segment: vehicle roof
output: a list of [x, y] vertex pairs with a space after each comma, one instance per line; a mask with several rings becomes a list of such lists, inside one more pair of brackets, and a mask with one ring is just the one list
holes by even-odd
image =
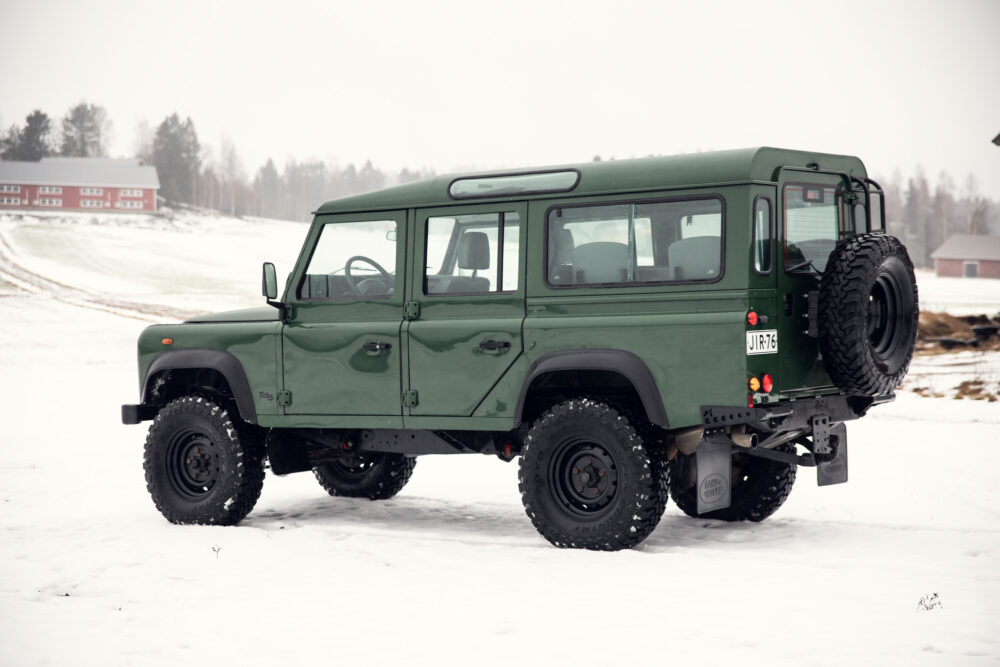
[[[324, 214], [434, 206], [465, 205], [483, 202], [597, 195], [618, 192], [756, 182], [775, 182], [782, 167], [808, 168], [811, 163], [818, 163], [821, 170], [843, 172], [858, 177], [867, 176], [863, 163], [856, 157], [765, 147], [751, 148], [634, 159], [614, 160], [554, 166], [444, 175], [418, 182], [325, 202], [315, 213]], [[456, 178], [517, 175], [559, 170], [577, 170], [581, 176], [579, 182], [571, 192], [506, 195], [456, 199], [449, 196], [448, 188]]]

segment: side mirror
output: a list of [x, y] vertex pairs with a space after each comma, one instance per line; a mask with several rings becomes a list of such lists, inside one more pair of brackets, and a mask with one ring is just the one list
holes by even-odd
[[262, 271], [263, 275], [262, 280], [262, 294], [269, 300], [275, 300], [278, 295], [278, 289], [276, 271], [274, 264], [269, 262], [263, 263]]

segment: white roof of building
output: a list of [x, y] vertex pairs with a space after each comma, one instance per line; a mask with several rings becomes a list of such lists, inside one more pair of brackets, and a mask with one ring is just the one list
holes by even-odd
[[158, 189], [160, 185], [156, 168], [151, 165], [145, 165], [137, 159], [73, 158], [44, 158], [38, 162], [0, 161], [0, 183], [32, 185], [81, 186], [148, 188]]
[[983, 260], [1000, 260], [1000, 236], [975, 235], [957, 234], [949, 238], [937, 249], [930, 255], [934, 259]]

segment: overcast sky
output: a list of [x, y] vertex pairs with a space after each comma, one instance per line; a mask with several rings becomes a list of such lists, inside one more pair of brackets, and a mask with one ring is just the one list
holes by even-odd
[[962, 186], [970, 172], [976, 175], [980, 192], [1000, 200], [1000, 148], [990, 142], [1000, 129], [1000, 0], [791, 2], [775, 1], [609, 2], [473, 2], [313, 2], [286, 0], [280, 2], [0, 0], [1, 121], [5, 129], [38, 107], [57, 119], [81, 99], [105, 106], [114, 124], [113, 154], [127, 156], [134, 150], [137, 123], [156, 125], [172, 112], [193, 118], [203, 144], [216, 149], [224, 136], [236, 145], [250, 176], [270, 156], [281, 166], [289, 158], [361, 163], [368, 158], [385, 170], [426, 167], [441, 171], [587, 161], [595, 155], [625, 157], [766, 145], [859, 155], [872, 173], [890, 176], [897, 167], [906, 178], [921, 164], [933, 183], [944, 169]]

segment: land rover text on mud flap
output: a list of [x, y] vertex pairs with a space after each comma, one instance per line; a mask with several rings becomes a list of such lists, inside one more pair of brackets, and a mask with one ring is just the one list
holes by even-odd
[[319, 208], [280, 301], [275, 268], [263, 265], [264, 308], [194, 317], [181, 324], [151, 326], [138, 340], [140, 403], [123, 406], [124, 423], [152, 420], [143, 458], [147, 485], [157, 508], [174, 523], [236, 524], [251, 511], [261, 491], [266, 461], [275, 475], [311, 470], [330, 495], [390, 499], [408, 482], [418, 455], [474, 452], [519, 461], [519, 488], [527, 514], [542, 536], [557, 546], [607, 550], [636, 546], [654, 530], [670, 495], [687, 515], [733, 521], [766, 519], [785, 502], [800, 466], [815, 467], [820, 486], [847, 481], [847, 423], [893, 397], [913, 354], [918, 308], [912, 264], [902, 243], [884, 233], [884, 196], [857, 157], [763, 148], [438, 178], [326, 203]]

